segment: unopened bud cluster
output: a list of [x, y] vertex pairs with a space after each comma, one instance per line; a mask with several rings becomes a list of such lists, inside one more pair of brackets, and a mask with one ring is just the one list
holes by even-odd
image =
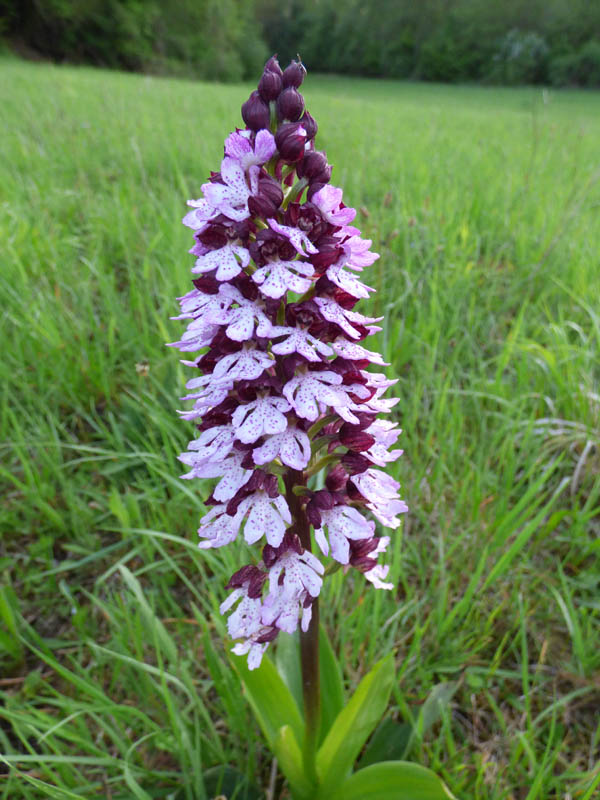
[[256, 563], [240, 567], [227, 583], [232, 592], [220, 608], [229, 613], [228, 628], [238, 654], [248, 653], [249, 668], [257, 667], [265, 649], [281, 630], [291, 633], [310, 624], [312, 606], [321, 589], [325, 568], [317, 554], [361, 571], [377, 588], [391, 588], [379, 559], [390, 539], [376, 536], [374, 517], [385, 527], [396, 528], [406, 506], [397, 496], [398, 484], [383, 470], [402, 453], [392, 448], [400, 432], [395, 424], [376, 416], [389, 411], [396, 401], [381, 397], [393, 381], [367, 367], [385, 362], [359, 343], [380, 329], [353, 307], [373, 290], [356, 276], [379, 257], [351, 223], [356, 213], [342, 202], [342, 190], [330, 185], [331, 169], [325, 154], [314, 149], [317, 126], [298, 90], [306, 74], [302, 63], [292, 62], [283, 72], [275, 58], [268, 60], [257, 88], [241, 108], [245, 127], [227, 136], [221, 169], [202, 186], [203, 198], [189, 203], [192, 209], [182, 221], [194, 231], [194, 288], [180, 299], [180, 316], [190, 322], [181, 340], [171, 345], [196, 356], [187, 363], [197, 373], [187, 384], [190, 407], [180, 415], [196, 423], [197, 435], [179, 459], [190, 468], [184, 478], [218, 479], [199, 529], [201, 548], [219, 548], [243, 536], [247, 543], [263, 546]]

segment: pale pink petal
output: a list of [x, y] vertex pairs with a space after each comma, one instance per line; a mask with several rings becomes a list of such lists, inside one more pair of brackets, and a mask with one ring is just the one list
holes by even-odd
[[288, 239], [300, 255], [316, 254], [319, 250], [311, 241], [304, 231], [278, 223], [276, 219], [270, 218], [267, 221], [270, 227], [275, 231]]

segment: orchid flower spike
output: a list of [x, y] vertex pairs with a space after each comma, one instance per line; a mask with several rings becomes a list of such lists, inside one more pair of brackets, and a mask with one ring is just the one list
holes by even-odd
[[384, 364], [382, 357], [360, 343], [378, 330], [377, 321], [354, 310], [358, 301], [374, 291], [356, 276], [379, 257], [351, 223], [357, 212], [343, 203], [342, 190], [330, 184], [331, 170], [325, 153], [315, 150], [316, 123], [306, 110], [299, 88], [306, 74], [302, 63], [294, 61], [283, 72], [274, 56], [267, 63], [257, 88], [241, 108], [245, 126], [226, 137], [221, 168], [202, 186], [203, 198], [191, 201], [183, 223], [194, 232], [193, 289], [180, 298], [180, 318], [188, 321], [186, 333], [171, 346], [195, 355], [185, 363], [196, 371], [187, 384], [190, 407], [179, 413], [196, 424], [198, 433], [180, 458], [189, 471], [181, 477], [217, 480], [199, 529], [201, 548], [219, 548], [241, 538], [262, 548], [254, 563], [239, 567], [226, 586], [232, 592], [221, 605], [237, 654], [247, 654], [250, 669], [257, 668], [268, 645], [282, 631], [307, 630], [323, 582], [326, 558], [362, 572], [375, 588], [392, 589], [386, 579], [389, 568], [378, 561], [390, 538], [376, 535], [376, 524], [395, 529], [406, 506], [398, 496], [399, 484], [384, 471], [403, 451], [393, 448], [400, 431], [377, 414], [389, 412], [397, 400], [381, 398], [393, 381], [367, 368]]

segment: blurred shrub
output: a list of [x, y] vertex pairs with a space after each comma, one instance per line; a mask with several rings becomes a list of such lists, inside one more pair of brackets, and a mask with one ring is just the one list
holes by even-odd
[[0, 34], [27, 50], [58, 60], [234, 81], [258, 75], [267, 55], [277, 52], [284, 64], [299, 53], [312, 71], [453, 82], [482, 81], [511, 84], [552, 82], [556, 85], [598, 85], [598, 50], [600, 39], [600, 0], [451, 0], [228, 0], [0, 0]]
[[497, 52], [493, 55], [492, 66], [489, 75], [489, 79], [494, 82], [512, 85], [540, 83], [546, 81], [549, 48], [544, 38], [535, 32], [526, 32], [516, 29], [512, 29], [500, 40]]
[[600, 41], [590, 40], [576, 52], [558, 56], [551, 61], [549, 68], [549, 76], [551, 84], [558, 86], [578, 85], [588, 87], [600, 87]]
[[59, 61], [86, 62], [110, 67], [196, 75], [210, 79], [239, 80], [259, 73], [267, 54], [260, 27], [257, 23], [254, 0], [0, 0], [0, 30], [43, 55]]

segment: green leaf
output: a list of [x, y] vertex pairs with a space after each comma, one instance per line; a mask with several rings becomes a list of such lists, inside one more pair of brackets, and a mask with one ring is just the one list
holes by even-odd
[[456, 800], [443, 783], [432, 771], [411, 762], [392, 761], [374, 765], [358, 771], [339, 787], [337, 792], [330, 796], [330, 800]]
[[140, 583], [127, 567], [123, 565], [119, 565], [119, 570], [124, 581], [134, 596], [138, 606], [144, 618], [149, 631], [161, 645], [164, 652], [168, 660], [174, 664], [177, 660], [177, 648], [174, 641], [167, 631], [164, 625], [157, 616], [147, 600], [144, 592]]
[[317, 754], [317, 773], [319, 777], [320, 798], [329, 798], [347, 776], [365, 742], [386, 709], [394, 678], [394, 670], [393, 657], [390, 655], [378, 663], [362, 681], [346, 706], [337, 716]]
[[332, 725], [344, 706], [344, 693], [342, 677], [338, 662], [325, 630], [321, 625], [319, 637], [319, 651], [321, 698], [321, 720], [319, 744], [323, 742]]
[[[321, 626], [319, 634], [319, 651], [321, 698], [321, 716], [319, 742], [320, 745], [330, 729], [332, 724], [344, 705], [344, 695], [342, 678], [339, 666], [325, 629]], [[279, 673], [295, 699], [301, 714], [303, 714], [302, 680], [299, 645], [299, 639], [298, 634], [279, 636], [276, 649], [275, 662]]]
[[282, 678], [295, 700], [301, 715], [303, 712], [303, 702], [302, 681], [298, 632], [292, 634], [278, 636], [275, 654], [275, 663], [279, 674]]
[[[211, 768], [203, 773], [203, 779], [207, 796], [211, 798], [222, 795], [229, 800], [261, 800], [262, 796], [261, 793], [255, 786], [251, 785], [246, 776], [238, 770], [226, 765], [221, 765]], [[181, 794], [181, 800], [184, 800], [184, 791]]]
[[388, 718], [381, 722], [375, 731], [359, 763], [359, 768], [361, 769], [376, 763], [403, 759], [406, 754], [410, 745], [413, 733], [413, 726], [409, 723], [400, 723]]
[[287, 779], [294, 793], [294, 797], [300, 800], [312, 800], [315, 793], [313, 784], [307, 779], [304, 767], [302, 754], [298, 743], [290, 726], [287, 725], [281, 728], [273, 745], [273, 750], [278, 760], [279, 767]]
[[294, 698], [268, 657], [263, 657], [261, 665], [252, 671], [248, 669], [245, 657], [232, 657], [232, 662], [243, 683], [248, 700], [263, 732], [272, 749], [281, 729], [288, 724], [292, 730], [297, 742], [304, 742], [304, 725]]
[[19, 638], [17, 620], [17, 615], [14, 610], [18, 608], [18, 602], [12, 586], [4, 586], [0, 588], [0, 625], [6, 629], [6, 633], [0, 629], [0, 656], [4, 650], [14, 662], [22, 662], [24, 655], [24, 650], [23, 645]]
[[414, 743], [415, 738], [422, 740], [424, 736], [433, 725], [440, 720], [446, 708], [449, 704], [459, 685], [458, 681], [440, 683], [433, 687], [426, 700], [421, 708], [412, 732], [411, 738], [407, 748], [407, 753], [409, 753]]

